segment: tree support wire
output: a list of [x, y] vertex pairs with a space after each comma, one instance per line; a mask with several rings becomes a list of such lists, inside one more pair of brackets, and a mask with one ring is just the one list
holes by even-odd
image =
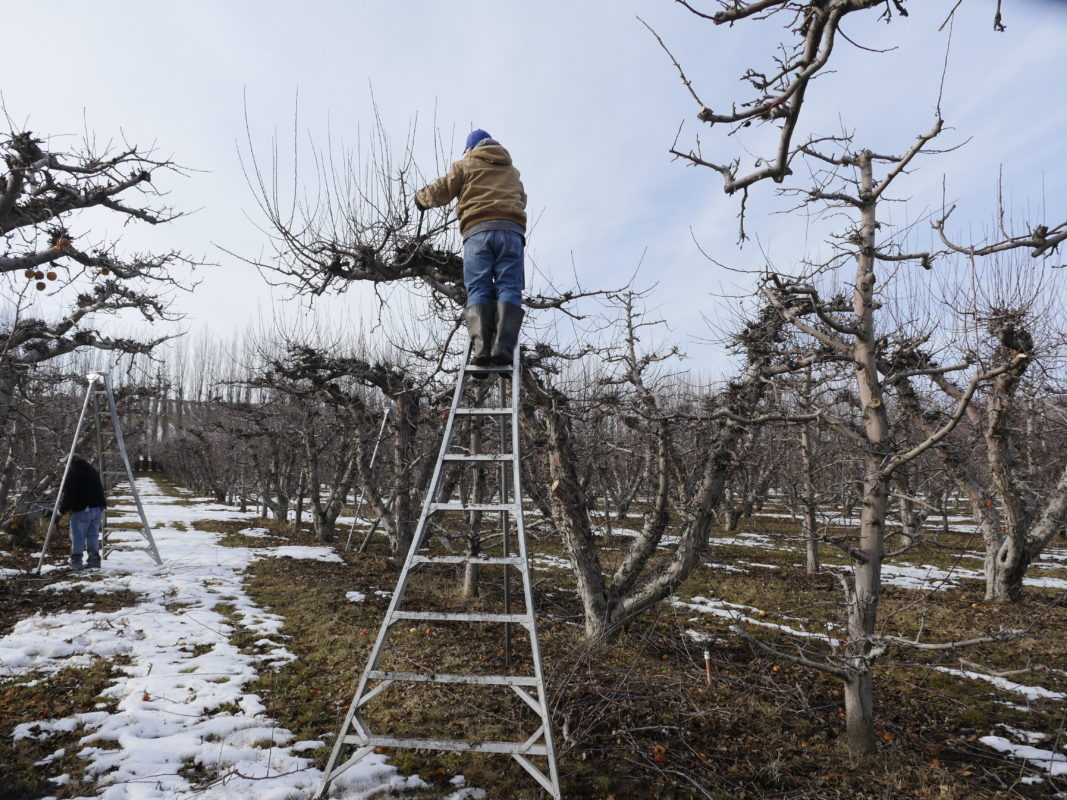
[[[553, 800], [560, 800], [561, 794], [534, 610], [523, 514], [519, 435], [520, 355], [516, 346], [510, 366], [475, 367], [469, 364], [470, 349], [457, 381], [438, 457], [411, 545], [390, 602], [352, 701], [334, 744], [316, 798], [325, 798], [334, 779], [380, 747], [511, 755]], [[537, 718], [536, 729], [513, 740], [449, 739], [386, 735], [372, 731], [372, 725], [364, 716], [372, 702], [400, 683], [406, 693], [426, 684], [510, 689]], [[505, 674], [397, 670], [378, 667], [384, 656], [398, 654], [400, 645], [389, 638], [403, 620], [462, 625], [502, 625], [504, 632]], [[420, 610], [403, 606], [413, 569], [452, 564], [500, 567], [504, 570], [503, 613]], [[501, 556], [489, 556], [472, 547], [466, 555], [443, 555], [430, 552], [428, 532], [432, 521], [451, 512], [468, 522], [482, 514], [499, 514]], [[482, 470], [499, 463], [495, 501], [462, 495], [454, 501], [450, 495], [461, 482], [442, 479], [449, 468]], [[453, 452], [457, 420], [470, 420], [472, 425], [497, 417], [499, 453]], [[465, 407], [463, 403], [469, 379], [499, 377], [497, 405], [490, 407]], [[512, 667], [512, 626], [524, 633], [529, 646], [528, 673]], [[513, 610], [509, 578], [515, 571], [521, 576], [523, 609]], [[489, 715], [483, 712], [480, 718], [470, 718], [470, 728]], [[477, 705], [470, 706], [476, 716], [479, 712]], [[475, 663], [472, 656], [462, 663]]]
[[[138, 493], [127, 452], [109, 374], [96, 372], [85, 375], [88, 384], [82, 408], [56, 496], [49, 525], [39, 558], [37, 573], [41, 573], [50, 541], [58, 520], [61, 501], [72, 462], [77, 450], [80, 437], [90, 412], [95, 424], [96, 466], [106, 489], [114, 476], [124, 477], [128, 480], [141, 523], [140, 532], [146, 543], [143, 548], [132, 548], [146, 551], [158, 565], [162, 561]], [[114, 440], [114, 444], [121, 461], [121, 469], [113, 468], [106, 457], [116, 452], [107, 450], [105, 443], [105, 425], [110, 425]], [[111, 551], [106, 507], [101, 525], [101, 555], [105, 559]]]

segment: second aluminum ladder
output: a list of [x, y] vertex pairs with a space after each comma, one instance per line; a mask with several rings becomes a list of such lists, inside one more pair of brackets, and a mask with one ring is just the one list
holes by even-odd
[[[146, 542], [143, 547], [127, 548], [145, 551], [159, 565], [162, 561], [140, 498], [126, 449], [119, 415], [109, 374], [105, 372], [94, 372], [86, 375], [88, 384], [82, 407], [56, 496], [49, 525], [39, 558], [37, 572], [41, 573], [49, 543], [57, 524], [60, 505], [73, 458], [77, 451], [87, 418], [91, 415], [95, 424], [96, 467], [106, 490], [124, 477], [128, 482], [141, 524], [140, 533]], [[112, 548], [109, 539], [110, 530], [105, 509], [100, 532], [101, 557], [106, 558]], [[113, 466], [105, 457], [117, 453], [121, 462], [121, 467]], [[105, 439], [108, 431], [113, 438], [114, 451], [108, 449]]]

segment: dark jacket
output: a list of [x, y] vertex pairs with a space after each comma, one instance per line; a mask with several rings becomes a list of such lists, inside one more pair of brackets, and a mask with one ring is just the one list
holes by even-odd
[[90, 463], [79, 457], [75, 457], [72, 462], [66, 480], [60, 505], [60, 514], [82, 511], [87, 508], [106, 508], [106, 499], [100, 477], [97, 471]]

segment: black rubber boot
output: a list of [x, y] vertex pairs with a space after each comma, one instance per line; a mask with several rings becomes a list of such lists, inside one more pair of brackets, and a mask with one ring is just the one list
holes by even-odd
[[83, 561], [82, 552], [72, 553], [71, 552], [69, 564], [71, 570], [79, 570], [83, 568]]
[[493, 304], [485, 303], [466, 307], [466, 320], [468, 331], [472, 344], [472, 350], [470, 362], [471, 366], [486, 366], [490, 364], [491, 346], [495, 322], [495, 309]]
[[99, 551], [89, 550], [87, 552], [87, 567], [90, 569], [99, 569], [101, 566], [101, 560]]
[[518, 335], [524, 315], [524, 311], [521, 307], [505, 302], [497, 302], [497, 315], [496, 334], [490, 358], [492, 364], [499, 366], [510, 366], [513, 361], [513, 355], [518, 339]]

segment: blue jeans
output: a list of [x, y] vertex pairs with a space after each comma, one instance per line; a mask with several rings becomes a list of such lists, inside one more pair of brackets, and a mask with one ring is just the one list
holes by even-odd
[[524, 284], [524, 245], [522, 236], [512, 231], [488, 230], [471, 236], [464, 241], [464, 279], [467, 290], [467, 305], [471, 306], [485, 303], [506, 302], [521, 307]]
[[103, 508], [87, 508], [81, 511], [71, 512], [70, 518], [71, 552], [75, 555], [79, 555], [87, 549], [91, 552], [99, 552], [99, 542], [100, 530], [103, 514]]

